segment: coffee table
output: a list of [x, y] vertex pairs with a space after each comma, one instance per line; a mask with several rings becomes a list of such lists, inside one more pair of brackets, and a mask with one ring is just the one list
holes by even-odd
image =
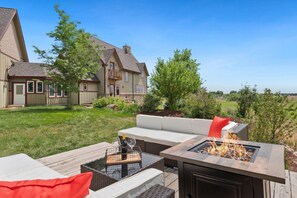
[[125, 165], [117, 165], [105, 167], [105, 157], [100, 158], [94, 161], [81, 165], [81, 173], [88, 172], [92, 172], [93, 174], [92, 180], [91, 182], [90, 189], [91, 189], [95, 191], [105, 187], [114, 183], [120, 180], [135, 174], [146, 169], [151, 168], [155, 168], [164, 171], [164, 161], [163, 157], [143, 152], [142, 153], [142, 161], [141, 163], [137, 163]]

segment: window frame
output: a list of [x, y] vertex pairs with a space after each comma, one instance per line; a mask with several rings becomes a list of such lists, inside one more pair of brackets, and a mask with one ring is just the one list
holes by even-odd
[[[37, 81], [36, 84], [36, 93], [40, 93], [44, 93], [44, 82], [42, 81]], [[41, 85], [42, 91], [40, 92], [38, 89], [38, 85], [39, 83], [43, 84]]]
[[[135, 93], [144, 93], [144, 86], [140, 84], [136, 84], [135, 87]], [[140, 91], [139, 92], [139, 90], [140, 90]]]
[[[115, 63], [111, 61], [110, 60], [109, 69], [115, 69]], [[112, 68], [111, 66], [112, 64]]]
[[126, 70], [124, 76], [125, 80], [124, 78], [125, 82], [129, 82], [129, 74]]
[[[53, 98], [56, 97], [56, 88], [55, 83], [49, 83], [49, 88], [48, 92], [49, 94], [49, 98]], [[54, 91], [52, 96], [51, 94], [51, 86], [53, 86], [53, 91]]]
[[121, 85], [117, 84], [115, 90], [116, 88], [115, 92], [116, 90], [116, 94], [115, 95], [119, 96], [120, 94], [120, 86]]
[[[29, 82], [28, 80], [26, 84], [27, 88], [26, 90], [27, 92], [28, 93], [35, 93], [35, 82], [33, 80], [29, 80]], [[29, 91], [29, 83], [33, 83], [33, 86], [32, 91]]]
[[[56, 89], [57, 89], [57, 94], [56, 94], [56, 97], [60, 98], [60, 97], [63, 97], [63, 92], [65, 92], [63, 91], [63, 86], [62, 85], [57, 85]], [[59, 91], [61, 91], [59, 96]], [[59, 89], [61, 89], [59, 90]]]

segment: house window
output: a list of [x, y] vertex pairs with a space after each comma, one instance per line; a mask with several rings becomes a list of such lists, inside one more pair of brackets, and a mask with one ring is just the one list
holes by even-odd
[[27, 93], [34, 93], [34, 81], [27, 81]]
[[120, 95], [120, 85], [116, 85], [116, 95]]
[[128, 72], [125, 72], [125, 82], [128, 82], [129, 78]]
[[110, 62], [110, 69], [114, 69], [114, 63], [112, 62]]
[[55, 85], [56, 84], [53, 83], [49, 84], [49, 97], [55, 97]]
[[43, 93], [43, 82], [41, 81], [37, 81], [36, 84], [36, 93]]
[[112, 83], [110, 86], [110, 96], [114, 96], [114, 85]]
[[62, 97], [63, 93], [62, 85], [58, 85], [57, 88], [57, 97]]
[[88, 84], [87, 83], [83, 83], [83, 91], [88, 91]]
[[67, 97], [68, 96], [68, 92], [65, 88], [64, 93], [64, 97]]
[[143, 87], [142, 85], [136, 85], [135, 89], [135, 93], [143, 93], [144, 92]]

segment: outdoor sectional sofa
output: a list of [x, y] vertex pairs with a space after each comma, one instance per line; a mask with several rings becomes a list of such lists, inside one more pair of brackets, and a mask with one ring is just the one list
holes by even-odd
[[[165, 117], [145, 115], [139, 114], [136, 118], [136, 127], [120, 130], [118, 134], [120, 138], [125, 133], [127, 137], [135, 137], [138, 146], [145, 152], [154, 154], [158, 155], [161, 151], [198, 136], [208, 136], [208, 134], [212, 120], [208, 119], [193, 119], [187, 118], [169, 117]], [[234, 133], [236, 133], [241, 140], [248, 140], [248, 125], [244, 124], [240, 124], [230, 121], [229, 124], [222, 129], [222, 137], [229, 129]], [[177, 163], [178, 162], [167, 159], [165, 159], [165, 165], [170, 166], [176, 167]]]
[[[67, 177], [57, 172], [35, 160], [25, 154], [19, 154], [0, 158], [0, 181], [15, 181], [24, 180], [45, 179], [62, 178]], [[119, 181], [106, 187], [94, 192], [90, 190], [90, 194], [86, 197], [91, 198], [102, 198], [109, 197], [107, 198], [120, 197], [124, 198], [129, 197], [135, 197], [149, 189], [149, 188], [158, 184], [160, 185], [164, 185], [164, 179], [163, 172], [159, 170], [151, 168], [140, 172], [134, 175]]]

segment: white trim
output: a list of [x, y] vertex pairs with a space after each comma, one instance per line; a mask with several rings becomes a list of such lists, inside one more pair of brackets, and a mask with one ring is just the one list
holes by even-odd
[[[36, 81], [36, 93], [40, 93], [44, 93], [44, 85], [43, 81]], [[42, 90], [41, 92], [38, 91], [38, 83], [42, 83], [42, 88], [41, 86]]]
[[[35, 85], [34, 81], [27, 81], [27, 93], [34, 93]], [[33, 87], [32, 91], [29, 91], [29, 83], [33, 83]]]

